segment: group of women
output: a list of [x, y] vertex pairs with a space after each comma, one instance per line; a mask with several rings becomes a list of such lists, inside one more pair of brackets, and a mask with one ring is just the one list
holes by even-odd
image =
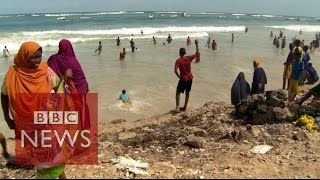
[[245, 79], [244, 73], [242, 72], [239, 73], [231, 89], [231, 102], [236, 108], [238, 104], [239, 104], [241, 100], [246, 98], [250, 95], [256, 94], [260, 94], [265, 92], [265, 84], [267, 84], [267, 77], [264, 70], [261, 66], [261, 62], [259, 58], [253, 61], [254, 72], [253, 79], [251, 89], [249, 84]]
[[[42, 94], [63, 93], [80, 94], [84, 103], [81, 108], [85, 117], [81, 119], [81, 128], [90, 128], [89, 110], [85, 100], [86, 95], [89, 91], [88, 83], [80, 64], [76, 57], [71, 42], [65, 39], [64, 39], [59, 42], [59, 49], [58, 53], [51, 56], [48, 60], [48, 62], [42, 62], [42, 48], [38, 43], [30, 41], [23, 43], [14, 59], [14, 65], [10, 66], [2, 86], [1, 89], [1, 101], [5, 119], [10, 129], [15, 130], [16, 136], [16, 140], [20, 138], [17, 134], [23, 123], [17, 123], [17, 120], [23, 118], [23, 121], [33, 121], [33, 108], [40, 105], [39, 99], [35, 98], [32, 96], [22, 97], [21, 94]], [[41, 178], [66, 178], [64, 172], [64, 166], [58, 164], [50, 166], [37, 166], [37, 176]]]

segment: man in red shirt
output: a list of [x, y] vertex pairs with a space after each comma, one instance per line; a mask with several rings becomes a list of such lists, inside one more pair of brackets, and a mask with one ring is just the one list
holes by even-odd
[[[200, 59], [199, 58], [200, 55], [198, 45], [198, 40], [195, 40], [196, 49], [196, 53], [193, 55], [189, 56], [185, 56], [186, 52], [186, 48], [180, 48], [179, 52], [180, 58], [176, 60], [175, 65], [174, 71], [178, 78], [180, 79], [177, 87], [176, 94], [176, 107], [175, 111], [177, 112], [186, 110], [189, 98], [189, 94], [192, 86], [192, 82], [193, 76], [191, 70], [191, 62], [196, 58]], [[184, 93], [186, 90], [185, 106], [179, 109], [180, 95], [180, 93]], [[178, 68], [180, 73], [179, 75], [178, 70]]]

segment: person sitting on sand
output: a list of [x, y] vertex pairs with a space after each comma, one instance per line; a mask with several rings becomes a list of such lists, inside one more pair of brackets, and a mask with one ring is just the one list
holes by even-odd
[[243, 72], [240, 72], [237, 77], [231, 89], [231, 102], [235, 107], [239, 104], [241, 100], [247, 98], [250, 94], [250, 87], [249, 83], [245, 80], [245, 76]]
[[308, 63], [310, 60], [311, 59], [309, 54], [308, 51], [309, 47], [307, 46], [303, 46], [303, 50], [302, 61], [304, 65], [304, 70], [302, 74], [302, 76], [299, 83], [300, 85], [304, 85], [304, 83], [306, 79], [307, 73]]
[[129, 95], [127, 94], [126, 90], [122, 90], [122, 94], [119, 96], [119, 100], [120, 100], [124, 103], [129, 103], [130, 101]]
[[[193, 77], [191, 70], [191, 63], [195, 58], [199, 56], [198, 40], [195, 40], [196, 48], [196, 53], [193, 55], [189, 56], [185, 56], [186, 52], [186, 48], [180, 48], [179, 52], [180, 58], [176, 60], [175, 64], [174, 71], [179, 80], [176, 90], [176, 107], [174, 111], [177, 112], [184, 111], [186, 110], [192, 85], [192, 81]], [[184, 107], [180, 108], [179, 109], [180, 97], [180, 93], [184, 93], [186, 90], [186, 95]], [[178, 73], [178, 68], [179, 70], [180, 73]]]
[[312, 63], [308, 63], [308, 67], [306, 69], [306, 79], [308, 80], [307, 84], [313, 84], [319, 80], [319, 77], [316, 70], [312, 67]]
[[120, 57], [119, 58], [120, 60], [124, 60], [126, 55], [126, 50], [124, 47], [120, 52]]
[[261, 66], [261, 62], [260, 59], [257, 59], [253, 61], [254, 72], [252, 86], [251, 93], [250, 93], [251, 95], [256, 94], [260, 94], [265, 92], [265, 84], [267, 84], [267, 78], [264, 70]]

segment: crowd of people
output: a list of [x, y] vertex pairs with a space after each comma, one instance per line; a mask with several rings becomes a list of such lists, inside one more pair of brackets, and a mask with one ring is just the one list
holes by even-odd
[[[16, 93], [77, 93], [83, 95], [83, 110], [85, 118], [82, 117], [81, 128], [85, 129], [90, 127], [90, 118], [88, 118], [89, 108], [86, 104], [85, 96], [89, 91], [89, 86], [84, 73], [69, 40], [64, 39], [59, 42], [59, 51], [48, 59], [48, 62], [42, 62], [42, 48], [38, 43], [30, 41], [23, 43], [14, 59], [14, 65], [10, 66], [1, 88], [1, 102], [5, 120], [9, 128], [17, 131], [18, 128], [15, 121], [20, 112], [32, 111], [31, 107], [39, 105], [36, 99], [31, 102], [23, 102], [17, 97]], [[309, 47], [302, 44], [298, 38], [289, 44], [289, 54], [284, 64], [283, 79], [283, 89], [288, 89], [291, 95], [290, 100], [294, 101], [296, 96], [299, 92], [299, 86], [303, 86], [306, 80], [311, 84], [316, 83], [319, 79], [317, 72], [312, 65], [310, 56], [308, 52]], [[180, 57], [175, 61], [174, 72], [178, 79], [176, 90], [176, 105], [174, 112], [178, 113], [187, 109], [193, 80], [193, 75], [191, 69], [191, 63], [195, 60], [196, 64], [200, 62], [199, 42], [195, 39], [196, 52], [192, 55], [187, 55], [186, 48], [180, 48], [179, 53]], [[251, 85], [246, 81], [244, 73], [240, 72], [232, 86], [231, 91], [231, 102], [236, 108], [242, 100], [252, 95], [265, 93], [265, 87], [267, 83], [267, 76], [260, 59], [255, 59], [253, 62], [253, 80]], [[64, 171], [64, 165], [56, 164], [57, 165], [47, 166], [36, 165], [37, 173], [37, 177], [46, 178], [66, 178]], [[320, 97], [320, 85], [310, 90], [298, 103], [301, 104], [312, 95]], [[3, 156], [8, 159], [10, 156], [6, 148], [5, 137], [0, 132], [0, 142], [3, 148]], [[119, 99], [124, 103], [132, 102], [125, 88], [120, 94]], [[286, 39], [281, 31], [278, 39], [275, 36], [274, 45], [279, 48], [278, 40], [283, 37], [281, 48], [285, 48]], [[217, 50], [217, 43], [209, 38], [205, 46], [213, 50]], [[124, 60], [126, 55], [126, 50], [124, 47], [120, 52], [119, 60]], [[181, 93], [185, 93], [185, 100], [184, 105], [180, 108], [180, 97]], [[136, 49], [135, 44], [132, 37], [130, 44], [133, 53]], [[94, 50], [100, 54], [102, 50], [102, 44], [100, 40], [98, 48]], [[186, 45], [191, 46], [191, 40], [188, 35]], [[173, 42], [170, 33], [167, 40], [168, 43]], [[121, 44], [119, 36], [116, 41], [118, 47]], [[156, 45], [155, 36], [152, 40]], [[273, 37], [273, 32], [271, 32], [269, 37]], [[232, 33], [232, 43], [235, 37]], [[33, 104], [29, 107], [24, 104]], [[318, 32], [316, 38], [320, 38]], [[33, 117], [26, 117], [33, 119]]]
[[[296, 97], [299, 93], [300, 89], [305, 83], [310, 84], [315, 84], [319, 79], [317, 72], [310, 61], [311, 59], [310, 55], [308, 51], [311, 47], [304, 45], [304, 40], [302, 41], [295, 37], [289, 45], [289, 53], [287, 57], [286, 62], [284, 62], [283, 79], [283, 84], [282, 89], [289, 91], [289, 99], [291, 102], [296, 101]], [[251, 95], [256, 94], [265, 94], [265, 84], [267, 84], [267, 78], [266, 74], [261, 66], [260, 68], [261, 62], [259, 59], [253, 61], [254, 72], [252, 84], [251, 89], [249, 83], [245, 79], [244, 73], [240, 72], [232, 86], [231, 91], [231, 102], [236, 108], [241, 102], [241, 100], [246, 98]], [[301, 104], [312, 95], [320, 98], [320, 84], [311, 89], [302, 99], [298, 101], [298, 104]], [[276, 48], [280, 48], [280, 39], [282, 38], [281, 48], [285, 48], [286, 41], [286, 37], [284, 36], [284, 32], [280, 31], [279, 37], [274, 37], [273, 44]], [[320, 33], [316, 34], [317, 41], [319, 41]], [[272, 31], [270, 33], [270, 38], [274, 36]]]

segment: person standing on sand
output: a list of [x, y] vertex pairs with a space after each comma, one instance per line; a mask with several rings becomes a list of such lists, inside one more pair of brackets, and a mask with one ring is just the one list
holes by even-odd
[[234, 41], [234, 34], [232, 34], [232, 44]]
[[[1, 90], [1, 101], [4, 118], [10, 129], [15, 129], [16, 140], [20, 140], [22, 130], [27, 128], [37, 131], [36, 127], [32, 126], [34, 120], [33, 113], [28, 112], [32, 112], [42, 104], [40, 98], [33, 98], [31, 94], [50, 94], [58, 88], [60, 79], [51, 68], [49, 68], [46, 62], [42, 62], [42, 49], [40, 45], [34, 42], [30, 41], [23, 43], [14, 59], [14, 65], [10, 66], [2, 85]], [[43, 160], [41, 157], [48, 157], [53, 158], [58, 161], [53, 164], [42, 165], [38, 163], [34, 163], [36, 171], [36, 178], [56, 178], [67, 179], [64, 171], [65, 167], [65, 163], [63, 159], [69, 157], [65, 153], [61, 154], [63, 156], [54, 156], [57, 152], [68, 152], [63, 149], [51, 146], [53, 147], [45, 150], [37, 151], [37, 156], [33, 156], [32, 150], [33, 151], [37, 149], [33, 149], [27, 150], [30, 152], [29, 157], [35, 157], [35, 162]], [[22, 93], [28, 95], [27, 98], [23, 98], [17, 94]], [[31, 144], [28, 148], [34, 148]], [[9, 111], [12, 116], [10, 118]], [[40, 130], [44, 130], [42, 126]], [[23, 122], [20, 121], [23, 117]], [[49, 145], [50, 142], [46, 141]]]
[[[191, 63], [194, 59], [200, 55], [198, 45], [198, 40], [195, 40], [196, 49], [196, 53], [193, 55], [189, 56], [185, 56], [186, 52], [186, 48], [180, 48], [179, 52], [180, 58], [176, 60], [175, 64], [174, 71], [179, 80], [176, 91], [176, 107], [174, 111], [177, 112], [184, 111], [186, 110], [192, 85], [192, 81], [193, 77], [191, 70]], [[184, 107], [180, 108], [179, 109], [180, 97], [180, 93], [184, 93], [186, 90], [186, 95]], [[179, 70], [180, 73], [178, 73], [178, 68]]]
[[235, 107], [239, 104], [241, 100], [247, 98], [250, 94], [250, 87], [249, 83], [245, 80], [245, 76], [243, 72], [240, 72], [237, 77], [231, 89], [231, 102]]
[[261, 62], [260, 59], [257, 59], [253, 61], [254, 72], [252, 85], [251, 90], [251, 95], [256, 94], [261, 94], [265, 92], [265, 84], [267, 84], [267, 77], [264, 70], [261, 66]]
[[302, 52], [302, 48], [301, 47], [297, 47], [294, 53], [295, 59], [292, 65], [292, 72], [290, 81], [289, 94], [289, 100], [292, 101], [294, 100], [296, 96], [299, 92], [299, 81], [301, 76], [304, 69], [304, 65], [301, 59]]
[[290, 85], [290, 81], [292, 70], [292, 64], [294, 60], [294, 55], [293, 51], [294, 47], [293, 43], [290, 43], [289, 45], [289, 49], [290, 51], [287, 57], [287, 59], [285, 63], [284, 63], [283, 80], [283, 89], [285, 89], [286, 83], [287, 80], [287, 90], [289, 89]]
[[191, 40], [189, 36], [188, 35], [187, 42], [187, 46], [191, 45]]
[[98, 50], [98, 54], [99, 56], [102, 50], [102, 46], [101, 41], [99, 41], [99, 45], [97, 49], [95, 50], [95, 54]]
[[117, 46], [120, 46], [120, 40], [119, 36], [116, 40], [117, 42]]

